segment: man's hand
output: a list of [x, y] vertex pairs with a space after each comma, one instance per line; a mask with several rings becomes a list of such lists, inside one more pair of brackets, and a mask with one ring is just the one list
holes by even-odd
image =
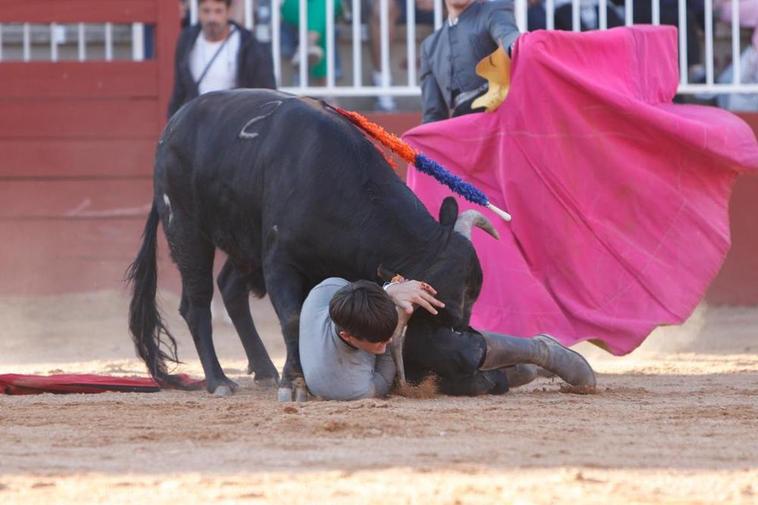
[[435, 307], [444, 308], [444, 303], [434, 297], [437, 292], [429, 284], [419, 281], [411, 280], [392, 284], [386, 287], [386, 291], [395, 304], [408, 315], [412, 314], [416, 306], [420, 306], [424, 308], [433, 315], [439, 314]]

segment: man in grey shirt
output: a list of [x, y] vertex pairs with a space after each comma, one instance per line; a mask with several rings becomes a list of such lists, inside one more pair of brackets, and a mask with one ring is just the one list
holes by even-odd
[[349, 400], [386, 396], [394, 381], [396, 367], [388, 349], [388, 345], [398, 323], [398, 311], [413, 312], [415, 306], [421, 306], [435, 315], [436, 307], [444, 307], [443, 303], [434, 297], [435, 292], [428, 284], [412, 281], [388, 285], [386, 291], [370, 281], [359, 281], [352, 283], [340, 278], [329, 278], [312, 289], [305, 301], [301, 311], [299, 347], [301, 363], [307, 385], [311, 393], [324, 399], [335, 400]]
[[[395, 365], [387, 349], [402, 314], [405, 323], [419, 305], [434, 315], [444, 304], [435, 298], [436, 291], [425, 282], [403, 281], [391, 284], [384, 289], [369, 281], [350, 282], [339, 278], [329, 278], [312, 289], [305, 301], [301, 312], [299, 350], [306, 384], [313, 395], [329, 400], [350, 400], [385, 396], [392, 386], [396, 371]], [[565, 347], [550, 336], [542, 334], [528, 339], [473, 330], [458, 331], [439, 326], [421, 339], [421, 345], [439, 345], [449, 350], [448, 370], [454, 377], [470, 376], [479, 372], [502, 371], [505, 389], [492, 390], [492, 394], [500, 394], [513, 387], [529, 383], [539, 375], [548, 376], [556, 374], [574, 386], [595, 388], [595, 376], [591, 366], [580, 354]]]
[[445, 0], [449, 18], [442, 27], [426, 38], [421, 45], [421, 69], [420, 74], [422, 97], [423, 124], [473, 112], [470, 104], [487, 91], [487, 81], [476, 74], [475, 69], [478, 62], [501, 46], [510, 54], [510, 48], [519, 35], [514, 16], [512, 0]]

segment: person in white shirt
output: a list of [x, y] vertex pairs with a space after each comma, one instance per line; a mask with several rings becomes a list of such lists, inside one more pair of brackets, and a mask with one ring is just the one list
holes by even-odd
[[175, 113], [183, 104], [204, 93], [214, 91], [238, 88], [263, 88], [276, 89], [270, 47], [257, 41], [251, 32], [231, 20], [231, 0], [200, 0], [198, 11], [199, 23], [184, 29], [178, 40], [175, 59], [175, 84], [169, 106], [169, 117]]

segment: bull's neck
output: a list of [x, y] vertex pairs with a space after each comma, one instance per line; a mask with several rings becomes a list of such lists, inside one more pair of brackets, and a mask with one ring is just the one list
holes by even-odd
[[376, 278], [378, 266], [382, 266], [386, 271], [403, 275], [410, 278], [420, 278], [444, 248], [450, 237], [450, 231], [442, 226], [432, 218], [420, 202], [413, 197], [411, 206], [398, 204], [392, 199], [380, 199], [372, 203], [365, 221], [358, 232], [359, 240], [355, 241], [355, 247], [352, 254], [354, 259], [358, 257], [361, 268], [361, 276], [371, 279]]
[[394, 275], [399, 274], [410, 279], [424, 279], [423, 273], [433, 264], [439, 253], [443, 249], [442, 240], [427, 239], [414, 241], [403, 241], [403, 250], [391, 247], [369, 247], [359, 253], [361, 258], [366, 258], [361, 262], [363, 272], [370, 278], [376, 278], [380, 266], [387, 273]]

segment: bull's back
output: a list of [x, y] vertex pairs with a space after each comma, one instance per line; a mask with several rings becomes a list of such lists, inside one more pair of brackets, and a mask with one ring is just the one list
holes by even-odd
[[[324, 202], [333, 199], [337, 190], [356, 195], [367, 179], [367, 166], [384, 162], [376, 150], [365, 140], [360, 132], [335, 114], [325, 111], [318, 102], [268, 90], [237, 90], [203, 95], [183, 107], [171, 120], [164, 131], [156, 165], [156, 193], [165, 192], [172, 201], [191, 211], [192, 219], [224, 250], [230, 246], [260, 250], [260, 243], [249, 237], [260, 237], [262, 228], [285, 221], [291, 240], [308, 241], [312, 229], [308, 225], [318, 215], [318, 223], [335, 223], [355, 213], [354, 205], [347, 209], [337, 205], [324, 206]], [[381, 167], [389, 176], [394, 177], [388, 167]]]
[[263, 125], [270, 126], [270, 120], [280, 105], [293, 98], [289, 95], [270, 90], [232, 90], [205, 94], [188, 103], [171, 118], [163, 133], [159, 150], [167, 151], [181, 159], [182, 167], [175, 164], [165, 167], [167, 178], [201, 175], [205, 173], [209, 176], [228, 176], [250, 168], [250, 156], [257, 157], [265, 148], [265, 143], [259, 141], [269, 136]]

